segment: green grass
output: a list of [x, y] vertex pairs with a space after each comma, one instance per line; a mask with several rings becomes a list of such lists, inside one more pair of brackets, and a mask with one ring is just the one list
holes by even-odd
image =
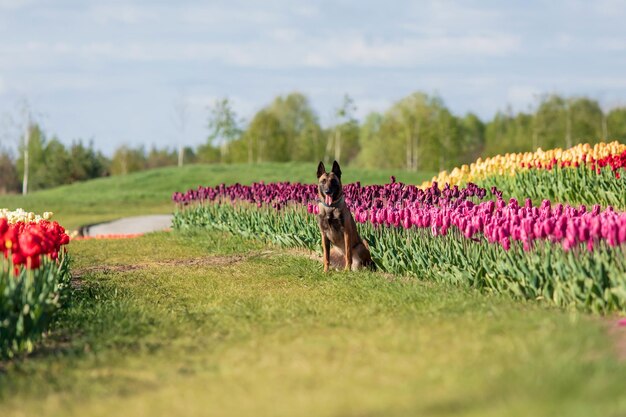
[[7, 364], [0, 374], [0, 415], [21, 416], [200, 415], [313, 416], [530, 416], [617, 416], [626, 413], [626, 394], [623, 389], [626, 365], [615, 357], [615, 345], [605, 319], [548, 308], [537, 303], [516, 302], [500, 296], [481, 295], [475, 291], [368, 272], [322, 274], [319, 262], [291, 252], [211, 231], [193, 235], [159, 233], [131, 240], [73, 242], [70, 247], [80, 281], [72, 306], [60, 316], [44, 349], [24, 360]]
[[[136, 173], [93, 180], [36, 192], [25, 197], [14, 195], [0, 195], [0, 208], [5, 207], [13, 209], [19, 207], [36, 212], [51, 211], [55, 212], [55, 219], [68, 229], [74, 229], [81, 225], [95, 223], [133, 215], [169, 213], [174, 209], [170, 199], [173, 191], [182, 191], [202, 185], [217, 185], [223, 182], [247, 184], [261, 180], [268, 181], [315, 182], [316, 163], [266, 163], [255, 165], [242, 164], [224, 165], [191, 165], [181, 168], [173, 167], [157, 169]], [[432, 173], [419, 172], [415, 173], [366, 170], [346, 167], [343, 182], [360, 181], [364, 183], [386, 183], [391, 175], [396, 175], [400, 181], [418, 184], [432, 177]]]
[[[193, 235], [157, 233], [130, 240], [73, 242], [70, 247], [77, 284], [72, 304], [58, 316], [49, 336], [32, 356], [0, 365], [0, 416], [210, 415], [333, 416], [502, 416], [614, 416], [626, 414], [626, 395], [623, 389], [626, 366], [618, 357], [619, 348], [613, 320], [550, 308], [538, 302], [518, 302], [502, 296], [481, 294], [471, 289], [368, 272], [322, 274], [320, 262], [294, 252], [215, 232], [197, 232]], [[27, 197], [1, 196], [0, 207], [56, 212], [56, 219], [69, 228], [128, 215], [171, 212], [170, 193], [203, 184], [283, 180], [313, 182], [316, 165], [296, 163], [168, 168], [86, 182], [35, 193]], [[387, 180], [391, 172], [372, 172], [346, 168], [344, 182], [380, 183]], [[398, 174], [398, 180], [419, 184], [431, 174]]]

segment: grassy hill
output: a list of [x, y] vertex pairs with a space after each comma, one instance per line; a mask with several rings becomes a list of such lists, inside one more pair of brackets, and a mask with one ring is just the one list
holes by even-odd
[[[0, 196], [0, 207], [15, 208], [20, 207], [34, 212], [51, 211], [55, 212], [55, 219], [67, 228], [72, 229], [84, 224], [95, 223], [133, 215], [167, 213], [172, 211], [173, 207], [170, 201], [171, 194], [175, 191], [182, 191], [202, 185], [216, 185], [222, 183], [238, 183], [247, 184], [262, 180], [269, 181], [315, 182], [316, 163], [266, 163], [253, 165], [245, 164], [221, 165], [191, 165], [180, 168], [176, 167], [168, 167], [119, 176], [98, 179], [36, 192], [25, 197], [17, 195]], [[352, 168], [344, 168], [344, 182], [360, 181], [365, 184], [388, 182], [390, 175], [396, 175], [399, 181], [418, 184], [434, 175], [429, 172], [410, 173], [399, 171], [377, 171]]]

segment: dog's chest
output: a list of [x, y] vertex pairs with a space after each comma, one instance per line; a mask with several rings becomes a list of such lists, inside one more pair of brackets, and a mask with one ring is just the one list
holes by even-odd
[[344, 218], [340, 209], [336, 208], [325, 208], [321, 210], [318, 216], [320, 227], [330, 240], [334, 243], [343, 240]]

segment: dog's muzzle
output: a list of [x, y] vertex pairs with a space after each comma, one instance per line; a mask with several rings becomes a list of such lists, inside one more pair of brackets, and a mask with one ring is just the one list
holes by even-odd
[[335, 194], [335, 190], [331, 188], [327, 189], [323, 189], [321, 186], [320, 188], [321, 193], [324, 197], [324, 203], [328, 205], [332, 204], [334, 200], [333, 195]]

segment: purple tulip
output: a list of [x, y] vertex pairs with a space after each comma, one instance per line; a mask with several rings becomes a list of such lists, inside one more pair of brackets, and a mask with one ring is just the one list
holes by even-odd
[[[364, 186], [359, 183], [344, 185], [345, 203], [351, 208], [358, 223], [369, 223], [375, 226], [429, 229], [434, 236], [446, 235], [450, 228], [456, 228], [463, 237], [478, 241], [485, 239], [490, 243], [499, 244], [508, 251], [513, 242], [521, 242], [524, 250], [531, 250], [535, 240], [546, 240], [561, 244], [566, 251], [581, 245], [592, 251], [597, 242], [603, 241], [612, 247], [626, 242], [626, 213], [616, 212], [611, 206], [603, 211], [598, 204], [589, 213], [585, 206], [574, 207], [561, 204], [552, 205], [549, 200], [543, 200], [539, 206], [533, 206], [531, 199], [525, 199], [523, 208], [515, 198], [505, 202], [500, 192], [494, 187], [490, 192], [497, 200], [483, 201], [488, 191], [470, 183], [464, 188], [445, 186], [441, 189], [435, 184], [430, 188], [424, 190], [392, 180], [389, 184]], [[259, 182], [248, 186], [237, 184], [228, 186], [221, 184], [215, 187], [198, 187], [184, 193], [174, 192], [171, 200], [182, 208], [192, 203], [241, 204], [248, 203], [259, 208], [270, 208], [278, 211], [290, 206], [306, 208], [309, 214], [319, 214], [319, 208], [316, 185], [292, 183], [269, 183]]]

